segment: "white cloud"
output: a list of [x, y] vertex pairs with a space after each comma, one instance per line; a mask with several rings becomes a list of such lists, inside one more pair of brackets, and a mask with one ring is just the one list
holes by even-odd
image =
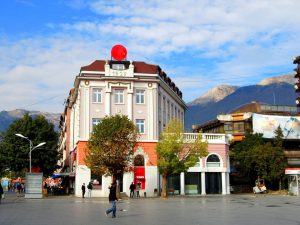
[[[128, 59], [158, 64], [162, 67], [183, 92], [186, 101], [191, 101], [212, 87], [224, 83], [235, 85], [245, 85], [258, 82], [268, 74], [277, 74], [288, 71], [293, 67], [291, 57], [299, 54], [300, 44], [299, 40], [300, 29], [298, 25], [300, 2], [296, 0], [284, 1], [242, 1], [207, 0], [165, 1], [156, 0], [152, 1], [89, 1], [77, 0], [67, 4], [78, 10], [88, 8], [91, 13], [96, 13], [97, 17], [91, 17], [87, 20], [58, 24], [48, 22], [47, 26], [53, 33], [46, 37], [31, 35], [30, 39], [9, 40], [4, 38], [0, 39], [0, 96], [7, 96], [0, 98], [1, 109], [13, 109], [22, 106], [30, 106], [36, 109], [58, 112], [62, 111], [62, 102], [67, 95], [81, 66], [87, 65], [97, 59], [108, 59], [111, 46], [117, 43], [124, 44], [128, 50]], [[48, 100], [43, 104], [34, 104], [44, 99]], [[187, 59], [182, 57], [191, 57], [191, 62]]]

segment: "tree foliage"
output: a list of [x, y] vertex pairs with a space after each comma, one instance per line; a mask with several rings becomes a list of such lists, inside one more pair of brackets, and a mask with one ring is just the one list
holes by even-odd
[[270, 184], [274, 184], [279, 182], [284, 175], [284, 170], [287, 165], [283, 150], [281, 147], [282, 141], [279, 129], [276, 130], [279, 132], [275, 132], [274, 145], [270, 142], [265, 142], [261, 134], [247, 134], [242, 142], [239, 143], [232, 149], [231, 156], [233, 160], [233, 163], [239, 167], [241, 173], [246, 176], [254, 183], [254, 180], [259, 176], [267, 180]]
[[2, 171], [8, 169], [18, 176], [24, 176], [24, 172], [29, 171], [29, 153], [30, 147], [28, 140], [16, 136], [17, 133], [29, 138], [35, 146], [42, 142], [46, 142], [46, 144], [32, 151], [32, 167], [39, 167], [40, 171], [46, 176], [50, 175], [58, 168], [57, 164], [60, 154], [57, 150], [58, 136], [54, 129], [54, 125], [46, 120], [44, 116], [40, 115], [34, 118], [30, 117], [27, 113], [24, 117], [13, 122], [9, 127], [2, 135], [0, 145], [0, 158], [2, 167]]
[[93, 172], [97, 172], [101, 174], [106, 174], [110, 175], [117, 176], [128, 170], [131, 165], [133, 153], [137, 138], [139, 133], [135, 125], [127, 116], [122, 115], [114, 115], [116, 116], [106, 117], [98, 124], [94, 128], [91, 136], [88, 142], [88, 146], [87, 153], [86, 162]]
[[201, 157], [208, 155], [208, 146], [207, 142], [202, 142], [202, 136], [200, 132], [198, 136], [194, 143], [184, 143], [183, 126], [182, 122], [176, 119], [171, 119], [167, 125], [164, 131], [161, 135], [160, 139], [156, 147], [156, 151], [158, 158], [157, 163], [159, 171], [163, 178], [162, 189], [162, 197], [167, 197], [167, 180], [168, 176], [173, 175], [177, 175], [188, 170], [189, 167], [194, 166], [198, 162]]

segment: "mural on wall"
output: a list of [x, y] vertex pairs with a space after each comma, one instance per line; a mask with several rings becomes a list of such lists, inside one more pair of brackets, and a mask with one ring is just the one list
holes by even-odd
[[252, 118], [253, 120], [253, 132], [256, 133], [262, 133], [264, 138], [272, 138], [275, 136], [274, 133], [278, 126], [280, 126], [283, 132], [284, 139], [299, 139], [300, 137], [300, 117], [298, 116], [282, 116], [268, 115], [256, 114], [254, 113]]

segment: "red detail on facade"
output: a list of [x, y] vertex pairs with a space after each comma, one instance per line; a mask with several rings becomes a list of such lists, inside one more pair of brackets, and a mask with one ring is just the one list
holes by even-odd
[[127, 51], [125, 47], [121, 45], [118, 44], [118, 45], [113, 46], [111, 50], [111, 56], [116, 60], [120, 61], [125, 59], [127, 55]]
[[38, 167], [32, 167], [31, 169], [32, 173], [37, 173], [41, 172], [40, 169], [40, 167], [36, 166]]
[[141, 182], [141, 189], [145, 189], [145, 181], [146, 183], [145, 176], [145, 168], [143, 167], [135, 167], [134, 170], [134, 182], [137, 189], [138, 182]]

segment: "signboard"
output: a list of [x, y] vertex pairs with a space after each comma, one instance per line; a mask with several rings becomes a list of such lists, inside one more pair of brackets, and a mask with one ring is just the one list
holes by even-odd
[[43, 196], [42, 191], [43, 173], [27, 173], [26, 176], [26, 187], [25, 198], [42, 198]]
[[280, 126], [282, 130], [283, 134], [283, 139], [300, 139], [300, 117], [298, 116], [283, 116], [267, 115], [257, 114], [253, 113], [252, 122], [253, 120], [253, 132], [256, 133], [262, 133], [264, 138], [274, 138], [275, 134], [275, 130]]

